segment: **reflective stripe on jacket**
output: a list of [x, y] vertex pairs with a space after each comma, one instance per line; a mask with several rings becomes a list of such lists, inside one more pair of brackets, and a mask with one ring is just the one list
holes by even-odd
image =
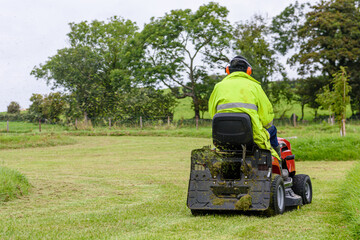
[[271, 150], [273, 156], [279, 159], [279, 157], [275, 150], [270, 147], [269, 134], [266, 129], [270, 127], [274, 118], [273, 107], [258, 81], [247, 74], [243, 72], [233, 72], [222, 80], [222, 81], [216, 84], [209, 100], [209, 112], [212, 118], [216, 113], [227, 112], [242, 112], [246, 113], [251, 117], [253, 132], [254, 142], [261, 148], [267, 149]]

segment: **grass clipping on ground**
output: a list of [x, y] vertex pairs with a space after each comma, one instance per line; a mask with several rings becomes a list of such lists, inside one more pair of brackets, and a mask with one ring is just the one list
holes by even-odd
[[348, 223], [353, 234], [356, 239], [358, 239], [360, 235], [360, 187], [359, 189], [360, 181], [360, 174], [359, 176], [360, 168], [360, 162], [357, 162], [356, 166], [349, 171], [346, 177], [346, 179], [342, 186], [341, 196], [343, 209], [345, 215], [348, 220]]
[[28, 194], [31, 187], [31, 186], [26, 177], [17, 171], [4, 167], [0, 167], [0, 202], [6, 202], [16, 198], [19, 198], [24, 195]]

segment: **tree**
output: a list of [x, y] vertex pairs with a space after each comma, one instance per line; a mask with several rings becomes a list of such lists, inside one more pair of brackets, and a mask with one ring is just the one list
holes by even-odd
[[52, 85], [54, 89], [60, 87], [64, 88], [69, 93], [76, 98], [76, 102], [86, 117], [104, 116], [113, 111], [117, 101], [116, 96], [116, 92], [120, 88], [129, 88], [134, 81], [133, 70], [137, 65], [143, 49], [136, 39], [137, 27], [133, 22], [116, 17], [113, 17], [107, 22], [98, 21], [74, 23], [70, 23], [71, 32], [67, 35], [71, 47], [58, 50], [57, 54], [51, 57], [45, 63], [35, 67], [31, 73], [38, 79], [45, 79], [48, 85]]
[[[290, 35], [283, 43], [282, 46], [286, 46], [293, 47], [289, 43], [295, 40], [298, 46], [299, 51], [292, 55], [289, 61], [293, 66], [299, 63], [298, 73], [301, 75], [323, 75], [329, 79], [335, 73], [340, 70], [340, 66], [347, 67], [349, 75], [349, 83], [352, 87], [351, 98], [351, 102], [353, 110], [360, 111], [360, 87], [359, 81], [360, 77], [360, 14], [359, 1], [355, 0], [332, 0], [328, 1], [322, 1], [310, 7], [308, 12], [305, 14], [300, 11], [289, 11], [296, 8], [292, 5], [281, 13], [276, 19], [283, 19], [279, 23], [287, 22], [295, 28], [282, 28], [277, 25], [274, 28], [278, 27], [278, 36]], [[279, 36], [278, 43], [282, 40]], [[288, 9], [289, 15], [285, 14]]]
[[[210, 98], [212, 92], [216, 84], [217, 83], [221, 81], [224, 77], [225, 76], [219, 75], [207, 75], [202, 78], [201, 84], [197, 84], [195, 87], [195, 93], [196, 91], [199, 106], [199, 110], [201, 113], [201, 118], [205, 117], [204, 116], [204, 113], [208, 111], [208, 102]], [[194, 110], [195, 108], [194, 103], [193, 101], [191, 106]], [[187, 85], [191, 85], [190, 81]], [[187, 89], [183, 89], [183, 91], [187, 91]]]
[[307, 4], [300, 4], [296, 0], [295, 3], [291, 4], [287, 7], [278, 15], [273, 18], [271, 23], [270, 30], [272, 34], [272, 40], [274, 48], [279, 53], [284, 56], [291, 50], [297, 49], [301, 40], [298, 35], [298, 32], [302, 25], [305, 20], [305, 8]]
[[43, 105], [43, 96], [40, 94], [31, 94], [33, 95], [29, 98], [32, 103], [29, 108], [29, 114], [31, 121], [36, 121], [44, 118], [42, 111]]
[[66, 48], [59, 50], [56, 55], [50, 58], [46, 63], [46, 64], [34, 69], [32, 73], [34, 75], [39, 79], [45, 79], [48, 84], [52, 84], [54, 90], [58, 87], [62, 87], [68, 91], [75, 94], [77, 102], [85, 115], [89, 115], [92, 117], [101, 114], [102, 108], [104, 108], [104, 88], [100, 83], [103, 78], [101, 68], [101, 63], [102, 59], [88, 47], [82, 47], [80, 46], [75, 48]]
[[[262, 83], [262, 87], [268, 96], [275, 94], [270, 94], [269, 82], [276, 80], [286, 80], [287, 78], [283, 66], [279, 62], [276, 56], [276, 52], [272, 47], [268, 40], [270, 35], [270, 28], [265, 21], [264, 17], [260, 15], [255, 15], [252, 19], [248, 21], [238, 23], [234, 33], [234, 43], [232, 47], [237, 56], [239, 54], [247, 59], [252, 66], [253, 70], [252, 78], [253, 77]], [[277, 92], [281, 94], [283, 92]], [[274, 99], [272, 99], [274, 103]]]
[[328, 85], [323, 88], [323, 93], [319, 94], [317, 98], [317, 102], [319, 102], [325, 109], [328, 108], [333, 112], [334, 112], [338, 120], [341, 121], [341, 135], [345, 137], [345, 129], [346, 111], [346, 107], [350, 102], [350, 96], [348, 95], [351, 89], [348, 82], [348, 76], [345, 68], [341, 66], [339, 71], [337, 73], [333, 74], [333, 78], [332, 83], [333, 84], [332, 91], [330, 90], [330, 86]]
[[48, 121], [54, 123], [58, 122], [60, 119], [60, 115], [63, 114], [65, 107], [66, 104], [64, 96], [59, 92], [55, 92], [57, 93], [50, 93], [47, 95], [36, 94], [32, 94], [30, 100], [32, 103], [29, 108], [29, 115], [31, 120], [34, 121], [42, 120], [43, 121]]
[[57, 93], [48, 93], [50, 94], [44, 96], [42, 104], [42, 114], [44, 118], [53, 123], [59, 122], [60, 118], [60, 115], [64, 112], [65, 106], [64, 96], [59, 92], [55, 92]]
[[[195, 117], [200, 117], [200, 101], [198, 92], [198, 86], [204, 83], [204, 79], [209, 75], [209, 71], [205, 64], [212, 67], [223, 60], [228, 60], [225, 56], [231, 37], [231, 27], [227, 19], [228, 10], [216, 3], [211, 2], [206, 5], [201, 6], [197, 11], [193, 12], [189, 9], [181, 10], [173, 10], [164, 16], [157, 19], [152, 18], [150, 23], [146, 24], [142, 32], [143, 39], [146, 44], [146, 54], [147, 70], [146, 77], [149, 82], [166, 85], [177, 98], [191, 97], [194, 107]], [[179, 91], [182, 87], [183, 91]]]
[[319, 95], [322, 89], [329, 81], [327, 77], [321, 76], [313, 77], [315, 76], [309, 76], [311, 77], [298, 79], [295, 82], [295, 100], [299, 102], [301, 106], [301, 110], [302, 114], [301, 119], [302, 121], [304, 117], [304, 109], [305, 105], [307, 105], [315, 111], [315, 118], [317, 118], [317, 112], [320, 105], [316, 100], [318, 93]]
[[12, 101], [7, 107], [7, 113], [13, 114], [17, 114], [20, 113], [20, 107], [19, 103], [18, 103], [14, 101]]

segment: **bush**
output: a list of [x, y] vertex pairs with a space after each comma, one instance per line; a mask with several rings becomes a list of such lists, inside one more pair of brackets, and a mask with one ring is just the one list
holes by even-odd
[[0, 115], [0, 121], [28, 121], [29, 119], [29, 114], [27, 113], [19, 113], [15, 114], [8, 114]]
[[31, 186], [26, 177], [17, 171], [4, 167], [0, 167], [0, 202], [6, 202], [16, 198], [18, 198], [29, 193]]
[[20, 107], [19, 103], [13, 101], [8, 105], [7, 109], [7, 113], [12, 114], [19, 114], [20, 112]]

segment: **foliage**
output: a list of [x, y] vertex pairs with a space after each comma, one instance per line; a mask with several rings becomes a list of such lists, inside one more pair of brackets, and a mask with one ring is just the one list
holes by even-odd
[[305, 15], [305, 8], [306, 4], [300, 4], [296, 0], [295, 3], [291, 4], [287, 7], [278, 15], [273, 18], [270, 29], [272, 34], [274, 49], [278, 51], [280, 54], [285, 55], [292, 49], [297, 48], [300, 40], [298, 33], [299, 29], [303, 26], [301, 24], [303, 23]]
[[[304, 6], [297, 4], [291, 5], [282, 12], [273, 22], [275, 31], [278, 35], [277, 42], [283, 41], [279, 49], [280, 52], [285, 52], [294, 46], [291, 41], [296, 42], [299, 49], [289, 60], [292, 65], [299, 64], [298, 72], [302, 75], [311, 75], [320, 73], [325, 76], [331, 76], [343, 66], [348, 68], [349, 77], [349, 83], [352, 87], [351, 98], [351, 103], [354, 110], [360, 110], [360, 94], [359, 73], [360, 68], [358, 63], [360, 60], [360, 14], [358, 1], [354, 0], [331, 0], [329, 1], [321, 1], [310, 7], [309, 11], [304, 16]], [[285, 23], [282, 28], [281, 23]], [[287, 46], [287, 48], [281, 47], [282, 46]]]
[[269, 89], [270, 94], [268, 94], [268, 96], [273, 105], [275, 113], [280, 111], [280, 108], [282, 112], [280, 115], [281, 120], [284, 116], [285, 116], [286, 112], [290, 110], [292, 108], [283, 108], [282, 105], [290, 105], [293, 100], [294, 96], [294, 92], [290, 81], [286, 79], [285, 79], [281, 81], [276, 81], [271, 83]]
[[299, 102], [301, 106], [301, 120], [305, 119], [304, 118], [304, 113], [305, 105], [306, 105], [315, 110], [315, 118], [317, 118], [317, 112], [320, 105], [316, 100], [317, 96], [321, 91], [322, 88], [329, 82], [328, 78], [325, 77], [321, 75], [319, 76], [311, 76], [307, 78], [301, 78], [296, 80], [295, 83], [295, 100]]
[[15, 170], [10, 169], [6, 167], [0, 166], [0, 202], [7, 202], [16, 198], [19, 198], [23, 196], [28, 194], [31, 188], [31, 184], [28, 181], [26, 177], [22, 174]]
[[48, 121], [53, 122], [57, 122], [60, 120], [59, 116], [63, 113], [64, 109], [66, 102], [65, 104], [64, 98], [61, 93], [57, 92], [55, 93], [50, 93], [44, 97], [42, 107], [42, 111], [43, 115]]
[[46, 95], [42, 96], [41, 94], [33, 94], [29, 100], [33, 103], [30, 105], [29, 112], [29, 117], [31, 121], [45, 120], [52, 123], [59, 122], [60, 118], [60, 115], [64, 112], [65, 106], [65, 102], [64, 97], [61, 93], [57, 92], [55, 93], [50, 93]]
[[[232, 47], [236, 55], [241, 55], [247, 59], [253, 68], [252, 78], [253, 77], [262, 83], [262, 87], [269, 96], [271, 91], [269, 84], [270, 81], [275, 80], [286, 80], [286, 75], [284, 71], [284, 67], [280, 64], [275, 54], [275, 51], [269, 42], [270, 28], [266, 22], [264, 17], [260, 15], [255, 15], [252, 19], [248, 21], [238, 23], [234, 33], [234, 43]], [[278, 94], [287, 93], [284, 91], [278, 91], [271, 96], [275, 96]], [[274, 104], [278, 99], [271, 99]], [[288, 96], [284, 97], [288, 99]]]
[[7, 107], [7, 113], [12, 114], [19, 114], [20, 112], [20, 107], [19, 103], [18, 103], [14, 101], [12, 101]]
[[70, 23], [71, 30], [68, 34], [68, 40], [71, 47], [58, 50], [57, 54], [51, 57], [44, 64], [34, 68], [31, 74], [38, 79], [45, 79], [53, 88], [62, 87], [72, 95], [75, 99], [72, 103], [76, 103], [79, 105], [77, 109], [81, 109], [85, 115], [92, 117], [104, 115], [113, 110], [116, 102], [115, 92], [120, 88], [129, 88], [134, 77], [132, 74], [142, 51], [141, 45], [137, 45], [135, 38], [138, 29], [136, 25], [129, 20], [126, 21], [117, 17], [112, 17], [107, 23], [95, 20], [90, 23], [85, 21], [77, 24]]
[[[204, 118], [204, 114], [208, 111], [208, 101], [214, 88], [216, 84], [217, 83], [221, 81], [224, 76], [218, 75], [210, 75], [208, 76], [204, 76], [204, 77], [201, 84], [197, 84], [195, 87], [195, 92], [197, 95], [199, 111], [201, 112], [201, 118]], [[191, 105], [192, 109], [195, 109], [194, 102], [192, 100]], [[186, 92], [188, 92], [187, 89], [182, 89]], [[191, 85], [191, 83], [187, 83], [187, 85]]]
[[345, 119], [346, 117], [346, 107], [350, 102], [350, 98], [348, 95], [351, 89], [348, 83], [348, 76], [344, 67], [340, 67], [341, 70], [333, 75], [332, 85], [332, 92], [330, 89], [329, 84], [323, 88], [323, 93], [318, 94], [316, 101], [323, 106], [324, 109], [329, 109], [334, 112], [338, 120]]
[[165, 94], [162, 90], [156, 90], [152, 88], [133, 88], [127, 93], [119, 94], [118, 99], [117, 111], [115, 112], [116, 116], [115, 118], [125, 119], [128, 118], [134, 118], [136, 119], [140, 117], [150, 118], [156, 118], [161, 117], [167, 119], [168, 115], [172, 119], [177, 102], [172, 93]]
[[[200, 62], [204, 62], [212, 66], [224, 59], [225, 53], [231, 38], [231, 27], [227, 19], [228, 10], [216, 3], [211, 2], [206, 5], [201, 6], [197, 11], [193, 12], [189, 9], [181, 10], [174, 10], [157, 19], [152, 18], [150, 23], [145, 25], [142, 33], [146, 46], [147, 78], [149, 82], [157, 83], [161, 83], [169, 88], [179, 98], [192, 97], [195, 115], [199, 117], [200, 107], [200, 101], [197, 86], [203, 84], [209, 74], [207, 69]], [[181, 93], [180, 88], [183, 88], [182, 95]]]
[[34, 121], [38, 120], [43, 118], [43, 113], [42, 115], [43, 109], [42, 111], [43, 103], [43, 96], [40, 94], [32, 94], [32, 97], [31, 95], [30, 100], [32, 103], [29, 108], [29, 112], [30, 118]]

